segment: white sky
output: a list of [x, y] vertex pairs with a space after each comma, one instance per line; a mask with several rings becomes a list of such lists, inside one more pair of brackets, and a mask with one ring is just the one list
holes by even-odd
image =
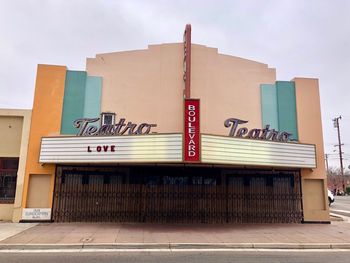
[[101, 53], [148, 48], [147, 44], [181, 42], [185, 23], [192, 23], [192, 42], [218, 48], [220, 53], [233, 55], [265, 63], [277, 69], [277, 80], [290, 80], [295, 77], [304, 77], [319, 78], [320, 88], [325, 152], [330, 154], [330, 165], [339, 166], [339, 159], [334, 146], [337, 142], [337, 135], [332, 123], [332, 118], [342, 114], [340, 123], [345, 155], [344, 165], [350, 165], [350, 101], [350, 84], [347, 80], [350, 76], [350, 1], [344, 0], [288, 0], [196, 1], [183, 0], [171, 1], [155, 1], [72, 0], [66, 1], [22, 0], [0, 0], [0, 108], [32, 108], [37, 63], [66, 65], [73, 70], [85, 70], [85, 58]]

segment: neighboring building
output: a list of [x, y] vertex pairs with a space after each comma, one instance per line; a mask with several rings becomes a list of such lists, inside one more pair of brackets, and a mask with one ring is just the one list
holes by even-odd
[[318, 79], [296, 78], [291, 81], [276, 81], [276, 71], [265, 64], [228, 55], [219, 54], [217, 49], [191, 43], [187, 32], [186, 43], [151, 45], [145, 50], [130, 51], [101, 54], [87, 60], [86, 71], [70, 71], [64, 66], [38, 65], [27, 160], [24, 179], [22, 220], [52, 220], [56, 222], [86, 221], [212, 223], [273, 222], [329, 222], [326, 176], [323, 159], [323, 145]]
[[24, 172], [26, 161], [27, 148], [29, 135], [31, 112], [30, 110], [0, 109], [0, 220], [9, 221], [17, 221], [21, 219], [22, 203], [22, 194], [24, 178]]

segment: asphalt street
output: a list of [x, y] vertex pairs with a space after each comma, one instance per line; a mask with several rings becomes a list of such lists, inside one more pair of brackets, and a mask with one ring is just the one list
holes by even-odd
[[335, 201], [332, 205], [331, 203], [330, 210], [331, 212], [337, 214], [348, 216], [350, 217], [350, 196], [335, 196]]
[[78, 263], [82, 262], [87, 263], [136, 263], [156, 263], [160, 262], [179, 263], [213, 263], [211, 262], [220, 263], [236, 262], [243, 263], [294, 263], [298, 262], [309, 263], [340, 263], [349, 262], [350, 252], [342, 252], [336, 251], [332, 252], [324, 251], [282, 251], [273, 251], [259, 252], [255, 251], [241, 252], [184, 252], [116, 252], [94, 253], [35, 253], [0, 253], [0, 262], [13, 263], [48, 263]]

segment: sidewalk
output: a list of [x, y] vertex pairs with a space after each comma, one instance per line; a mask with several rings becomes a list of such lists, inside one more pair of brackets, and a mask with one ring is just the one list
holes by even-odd
[[26, 224], [12, 223], [0, 222], [0, 241], [2, 241], [8, 238], [16, 235], [32, 227], [38, 225], [33, 223]]
[[[329, 224], [251, 224], [229, 225], [184, 225], [162, 224], [126, 224], [104, 223], [42, 223], [37, 225], [29, 224], [12, 224], [14, 228], [22, 227], [27, 229], [6, 239], [0, 241], [0, 250], [9, 249], [70, 248], [152, 248], [160, 249], [179, 248], [323, 248], [339, 248], [350, 249], [350, 223], [342, 221]], [[0, 233], [9, 228], [9, 224], [0, 223]]]

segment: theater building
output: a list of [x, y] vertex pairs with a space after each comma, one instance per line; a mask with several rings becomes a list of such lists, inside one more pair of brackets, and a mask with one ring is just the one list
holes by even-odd
[[0, 221], [18, 221], [21, 219], [22, 207], [22, 195], [26, 162], [27, 147], [28, 143], [31, 115], [31, 110], [0, 109]]
[[22, 221], [48, 220], [57, 222], [130, 222], [171, 223], [276, 223], [329, 222], [329, 213], [326, 192], [326, 177], [323, 159], [323, 144], [318, 79], [296, 78], [290, 81], [276, 81], [276, 70], [262, 63], [219, 53], [217, 49], [190, 43], [190, 26], [186, 26], [183, 43], [150, 45], [147, 49], [100, 54], [86, 60], [86, 71], [68, 70], [66, 66], [38, 65], [22, 197]]

